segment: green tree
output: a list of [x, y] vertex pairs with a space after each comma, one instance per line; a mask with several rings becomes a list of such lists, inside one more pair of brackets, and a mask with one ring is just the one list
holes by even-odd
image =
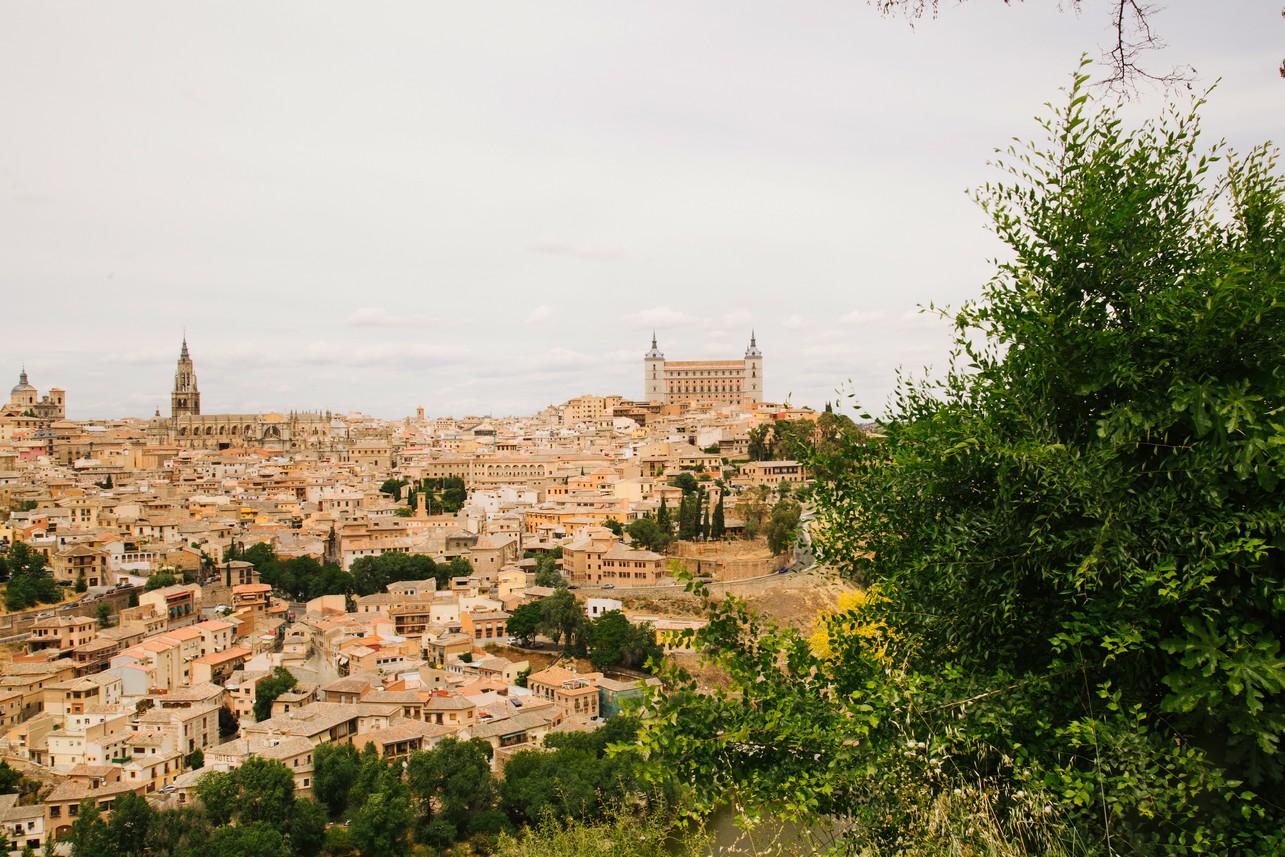
[[372, 742], [367, 741], [359, 756], [359, 764], [356, 776], [348, 795], [351, 808], [359, 808], [364, 805], [368, 798], [382, 787], [385, 781], [394, 775], [387, 759], [382, 756]]
[[411, 810], [406, 787], [399, 779], [389, 778], [365, 802], [353, 817], [350, 829], [353, 841], [364, 857], [401, 857], [409, 853], [409, 834], [414, 819]]
[[302, 798], [295, 801], [291, 812], [289, 825], [290, 843], [298, 857], [314, 857], [321, 852], [325, 840], [327, 817], [326, 809], [314, 799]]
[[494, 807], [497, 795], [490, 768], [491, 746], [482, 740], [460, 741], [453, 737], [446, 737], [433, 750], [412, 753], [407, 764], [407, 782], [416, 806], [416, 840], [440, 847], [469, 834], [476, 818]]
[[673, 526], [666, 498], [662, 496], [655, 519], [658, 526], [667, 537], [672, 533]]
[[10, 766], [6, 761], [0, 760], [0, 794], [10, 794], [18, 792], [19, 784], [22, 779], [22, 774]]
[[787, 498], [777, 502], [764, 529], [769, 548], [773, 554], [781, 554], [786, 552], [794, 542], [801, 517], [801, 506], [797, 501]]
[[215, 831], [210, 844], [210, 853], [219, 857], [293, 857], [293, 851], [287, 840], [287, 833], [281, 828], [265, 822], [256, 822], [223, 827]]
[[186, 761], [187, 767], [191, 770], [197, 770], [204, 767], [204, 754], [202, 749], [197, 747], [187, 756]]
[[1285, 185], [1271, 151], [1201, 150], [1196, 116], [1180, 111], [1131, 131], [1117, 114], [1094, 107], [1081, 76], [1040, 144], [1010, 148], [1001, 164], [1008, 177], [978, 193], [1010, 253], [980, 298], [955, 314], [956, 360], [941, 380], [902, 384], [875, 438], [818, 457], [818, 545], [822, 562], [872, 587], [866, 604], [831, 618], [815, 651], [790, 631], [766, 626], [735, 599], [717, 606], [700, 636], [735, 678], [728, 693], [682, 696], [657, 708], [656, 722], [686, 717], [683, 729], [651, 731], [644, 740], [706, 799], [734, 791], [741, 804], [804, 816], [851, 815], [855, 850], [954, 849], [929, 831], [976, 794], [970, 817], [1031, 854], [1077, 847], [1085, 853], [1281, 853], [1284, 776], [1277, 748], [1285, 723], [1285, 670], [1280, 653], [1285, 604], [1276, 596], [1285, 577], [1279, 485], [1285, 470], [1281, 344], [1285, 339]]
[[563, 643], [569, 651], [578, 649], [583, 643], [583, 635], [587, 620], [583, 607], [574, 594], [567, 590], [559, 590], [553, 595], [542, 599], [538, 602], [541, 612], [540, 631], [556, 644]]
[[43, 554], [31, 549], [25, 542], [15, 541], [10, 547], [5, 560], [9, 577], [5, 590], [5, 606], [10, 611], [23, 610], [40, 603], [56, 603], [62, 600], [62, 591], [48, 571], [48, 564]]
[[151, 825], [155, 822], [156, 813], [146, 799], [134, 792], [125, 792], [114, 799], [111, 809], [111, 817], [107, 824], [107, 837], [112, 847], [111, 854], [133, 857], [140, 857], [147, 852]]
[[624, 526], [621, 522], [611, 518], [607, 518], [603, 523], [605, 527], [618, 537], [622, 536], [624, 532]]
[[239, 782], [235, 771], [209, 771], [200, 777], [196, 785], [195, 790], [212, 824], [217, 827], [228, 825], [236, 814], [240, 795]]
[[519, 605], [511, 612], [506, 624], [507, 633], [515, 638], [522, 646], [527, 646], [539, 632], [542, 621], [543, 614], [538, 601], [528, 601]]
[[681, 489], [685, 495], [694, 493], [699, 487], [696, 479], [690, 472], [681, 472], [670, 479], [670, 484]]
[[269, 826], [278, 827], [287, 826], [294, 806], [295, 787], [293, 772], [279, 761], [252, 756], [232, 771], [211, 771], [201, 776], [196, 785], [196, 791], [211, 822], [219, 828], [235, 820], [238, 825], [247, 826], [260, 822]]
[[630, 523], [626, 529], [634, 545], [642, 549], [650, 550], [658, 553], [666, 550], [671, 542], [672, 538], [656, 520], [645, 516]]
[[357, 749], [350, 744], [322, 743], [314, 752], [313, 793], [317, 800], [326, 807], [332, 817], [339, 817], [348, 805], [349, 793], [357, 778], [361, 765]]
[[465, 577], [472, 576], [474, 572], [474, 568], [469, 560], [462, 556], [458, 556], [451, 559], [449, 565], [450, 577]]
[[157, 812], [149, 829], [148, 846], [153, 854], [169, 857], [204, 857], [207, 853], [213, 833], [209, 818], [202, 809], [194, 807], [180, 807]]
[[384, 481], [379, 488], [379, 492], [395, 499], [400, 497], [402, 489], [409, 484], [407, 480], [395, 478], [391, 478]]
[[78, 574], [74, 583], [74, 591], [79, 594], [87, 592], [88, 586], [86, 577], [83, 571], [78, 573]]
[[681, 499], [677, 517], [677, 540], [688, 540], [693, 538], [696, 533], [697, 516], [698, 514], [695, 494], [685, 494]]
[[148, 592], [158, 589], [178, 584], [179, 580], [175, 575], [169, 572], [158, 572], [148, 577], [144, 589]]
[[220, 737], [226, 739], [235, 736], [239, 730], [239, 718], [227, 707], [221, 706], [218, 711], [219, 733]]
[[147, 846], [151, 854], [167, 857], [194, 857], [206, 854], [213, 831], [208, 818], [201, 808], [192, 805], [157, 811], [149, 828]]
[[355, 595], [364, 596], [385, 591], [388, 584], [393, 581], [390, 577], [390, 567], [391, 561], [383, 561], [383, 556], [404, 556], [400, 554], [386, 554], [379, 556], [361, 557], [352, 562], [351, 569]]
[[254, 710], [256, 721], [262, 721], [268, 719], [271, 715], [271, 709], [274, 702], [281, 694], [293, 689], [298, 683], [297, 678], [286, 668], [277, 665], [270, 677], [259, 681], [256, 687]]
[[614, 666], [632, 669], [644, 667], [653, 657], [658, 664], [664, 650], [656, 643], [654, 632], [650, 623], [632, 624], [620, 610], [606, 611], [591, 622], [586, 635], [588, 656], [595, 667], [600, 669]]
[[80, 803], [76, 820], [72, 824], [69, 836], [72, 857], [100, 857], [114, 853], [112, 840], [96, 801], [87, 797]]
[[711, 539], [720, 540], [724, 537], [726, 530], [724, 503], [724, 495], [720, 493], [711, 521], [709, 534]]
[[251, 756], [235, 770], [237, 782], [241, 792], [237, 815], [238, 824], [250, 824], [260, 821], [278, 827], [288, 823], [294, 804], [295, 787], [293, 773], [281, 762]]
[[251, 563], [261, 574], [273, 568], [279, 560], [277, 553], [272, 544], [264, 542], [259, 542], [243, 550], [239, 557], [243, 561]]
[[567, 581], [558, 568], [556, 557], [546, 553], [536, 557], [535, 585], [557, 588], [567, 587]]

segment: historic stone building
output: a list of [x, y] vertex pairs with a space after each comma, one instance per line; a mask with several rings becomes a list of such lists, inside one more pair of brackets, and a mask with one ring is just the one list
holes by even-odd
[[19, 383], [12, 388], [9, 402], [0, 407], [0, 438], [11, 438], [23, 435], [31, 445], [28, 449], [33, 453], [38, 449], [52, 456], [55, 433], [54, 425], [65, 420], [65, 392], [60, 388], [51, 388], [48, 394], [42, 397], [34, 386], [28, 382], [28, 376], [24, 366], [20, 374]]
[[658, 347], [655, 334], [652, 339], [651, 348], [644, 356], [644, 401], [667, 404], [683, 403], [700, 406], [736, 405], [747, 406], [763, 401], [763, 355], [756, 343], [754, 334], [742, 360], [704, 361], [667, 361]]
[[149, 423], [147, 434], [149, 443], [201, 449], [260, 448], [279, 451], [316, 450], [328, 448], [332, 415], [328, 412], [302, 412], [254, 414], [200, 414], [200, 397], [194, 365], [184, 336], [171, 393], [171, 417], [162, 417], [159, 411]]
[[171, 394], [171, 416], [175, 418], [182, 416], [200, 416], [200, 395], [194, 368], [184, 336], [175, 375], [173, 390]]
[[28, 375], [24, 366], [20, 373], [19, 383], [12, 388], [9, 404], [2, 409], [5, 416], [26, 416], [34, 418], [44, 424], [65, 419], [65, 390], [56, 387], [51, 388], [48, 394], [42, 397], [38, 395], [38, 390], [28, 382]]

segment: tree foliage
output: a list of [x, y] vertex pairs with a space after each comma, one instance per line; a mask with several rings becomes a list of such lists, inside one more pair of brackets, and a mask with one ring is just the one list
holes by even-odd
[[538, 601], [527, 601], [514, 608], [506, 622], [506, 631], [523, 646], [529, 645], [534, 638], [539, 632], [542, 619], [542, 612]]
[[10, 547], [5, 558], [9, 578], [5, 588], [5, 607], [10, 611], [24, 610], [41, 603], [56, 603], [62, 600], [62, 591], [49, 572], [46, 557], [21, 541], [15, 541]]
[[447, 586], [454, 571], [449, 564], [438, 565], [430, 556], [422, 554], [405, 554], [398, 552], [388, 552], [376, 556], [360, 557], [351, 564], [352, 591], [357, 595], [362, 596], [384, 592], [388, 584], [396, 582], [435, 579], [440, 589]]
[[175, 585], [179, 583], [178, 579], [173, 573], [167, 572], [158, 572], [148, 577], [144, 589], [149, 592], [157, 589]]
[[832, 617], [827, 649], [815, 651], [794, 631], [767, 626], [737, 599], [709, 605], [710, 623], [698, 637], [731, 676], [732, 688], [702, 696], [681, 674], [644, 740], [656, 758], [710, 803], [731, 797], [743, 806], [804, 818], [849, 816], [856, 849], [915, 851], [931, 841], [941, 812], [976, 794], [1000, 837], [1030, 852], [1280, 854], [1285, 777], [1278, 748], [1285, 721], [1285, 598], [1285, 519], [1279, 491], [1285, 472], [1285, 184], [1267, 147], [1238, 156], [1221, 146], [1201, 149], [1195, 108], [1128, 131], [1115, 111], [1095, 109], [1079, 75], [1065, 106], [1043, 124], [1047, 140], [1002, 154], [1005, 177], [977, 194], [1011, 252], [979, 299], [956, 313], [956, 355], [944, 379], [903, 383], [876, 440], [857, 439], [817, 456], [820, 555], [825, 564], [872, 587], [862, 606]]
[[541, 599], [537, 603], [541, 612], [539, 631], [556, 645], [563, 644], [569, 652], [583, 654], [584, 638], [588, 623], [582, 603], [568, 589], [557, 590], [554, 595]]
[[350, 790], [356, 781], [361, 764], [357, 749], [351, 744], [324, 743], [318, 746], [314, 753], [313, 795], [329, 812], [332, 817], [339, 817], [346, 809]]
[[664, 651], [656, 641], [654, 632], [650, 623], [632, 624], [620, 610], [611, 610], [603, 613], [590, 622], [586, 635], [588, 656], [595, 668], [620, 667], [632, 669], [641, 669], [651, 663], [653, 668], [658, 667]]
[[482, 740], [461, 741], [453, 737], [446, 737], [432, 750], [412, 754], [407, 765], [407, 782], [417, 807], [417, 838], [430, 844], [450, 844], [440, 842], [445, 835], [451, 841], [468, 837], [478, 818], [494, 807], [496, 797], [495, 784], [490, 770], [491, 746]]
[[773, 554], [783, 554], [791, 547], [795, 539], [802, 512], [800, 504], [793, 499], [783, 498], [774, 505], [771, 515], [763, 529], [769, 548]]
[[294, 688], [298, 682], [297, 678], [286, 668], [279, 666], [274, 668], [271, 676], [258, 682], [255, 689], [254, 715], [257, 721], [262, 721], [270, 718], [272, 705], [280, 695]]
[[626, 529], [635, 547], [659, 553], [663, 553], [669, 546], [673, 539], [671, 533], [656, 520], [647, 515], [630, 523]]

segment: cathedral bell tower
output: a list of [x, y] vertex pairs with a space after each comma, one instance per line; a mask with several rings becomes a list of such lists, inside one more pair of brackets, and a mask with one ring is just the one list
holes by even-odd
[[195, 416], [200, 414], [200, 397], [193, 365], [184, 336], [175, 374], [174, 387], [171, 395], [172, 417], [187, 416]]

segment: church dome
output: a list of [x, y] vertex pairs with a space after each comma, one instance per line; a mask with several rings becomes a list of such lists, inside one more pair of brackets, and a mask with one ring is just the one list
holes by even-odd
[[11, 394], [15, 395], [23, 393], [35, 392], [35, 388], [28, 383], [28, 377], [24, 367], [20, 374], [19, 383], [11, 389]]

